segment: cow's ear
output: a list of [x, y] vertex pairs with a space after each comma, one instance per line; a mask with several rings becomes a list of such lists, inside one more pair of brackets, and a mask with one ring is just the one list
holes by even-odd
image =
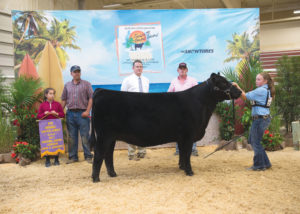
[[217, 76], [217, 74], [213, 73], [211, 74], [211, 78], [213, 78]]
[[212, 73], [210, 77], [212, 81], [213, 80], [214, 81], [216, 79], [217, 75], [218, 74]]

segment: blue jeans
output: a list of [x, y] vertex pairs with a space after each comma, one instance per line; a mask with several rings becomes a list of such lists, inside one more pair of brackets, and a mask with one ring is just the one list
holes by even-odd
[[[197, 151], [197, 146], [196, 148], [197, 144], [196, 141], [194, 144], [193, 142], [192, 151], [193, 152]], [[176, 143], [176, 153], [179, 153], [178, 143]]]
[[260, 169], [267, 168], [271, 167], [271, 164], [263, 146], [260, 143], [264, 134], [264, 132], [268, 127], [270, 123], [271, 119], [269, 118], [266, 119], [260, 118], [259, 119], [253, 120], [252, 125], [250, 131], [249, 138], [248, 140], [252, 147], [254, 151], [253, 164], [253, 169]]
[[89, 142], [89, 141], [90, 119], [81, 117], [81, 115], [83, 111], [74, 112], [68, 110], [66, 114], [66, 119], [68, 132], [70, 137], [69, 150], [69, 159], [79, 160], [78, 159], [78, 130], [80, 133], [84, 154], [85, 159], [90, 158], [94, 157], [93, 156], [90, 151]]

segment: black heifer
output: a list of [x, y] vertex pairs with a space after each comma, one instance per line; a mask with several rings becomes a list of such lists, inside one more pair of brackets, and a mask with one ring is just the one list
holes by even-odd
[[91, 146], [94, 146], [94, 156], [92, 177], [94, 182], [99, 182], [100, 168], [104, 159], [108, 174], [112, 177], [116, 176], [113, 164], [113, 153], [116, 140], [121, 140], [128, 143], [144, 147], [158, 145], [170, 142], [177, 142], [179, 147], [179, 167], [184, 170], [187, 175], [194, 175], [190, 163], [190, 157], [193, 143], [203, 138], [208, 123], [217, 103], [221, 101], [239, 97], [242, 93], [223, 77], [218, 74], [213, 73], [209, 79], [201, 84], [193, 87], [185, 91], [170, 93], [146, 93], [124, 92], [114, 91], [102, 89], [97, 89], [94, 93], [93, 97], [92, 118], [92, 127]]

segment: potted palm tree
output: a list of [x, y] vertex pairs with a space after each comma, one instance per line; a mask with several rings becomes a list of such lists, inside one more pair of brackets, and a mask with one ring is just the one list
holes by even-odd
[[9, 106], [12, 113], [13, 120], [13, 124], [18, 128], [17, 137], [18, 141], [25, 141], [38, 147], [39, 147], [39, 136], [38, 125], [36, 122], [36, 117], [37, 111], [36, 109], [37, 103], [41, 102], [43, 95], [42, 91], [39, 89], [43, 86], [39, 79], [28, 78], [21, 75], [12, 85], [10, 91], [11, 97], [7, 102]]
[[[259, 58], [256, 56], [250, 56], [245, 60], [237, 66], [237, 70], [236, 70], [232, 68], [225, 68], [222, 72], [223, 75], [228, 79], [239, 84], [240, 87], [246, 92], [250, 91], [256, 88], [256, 86], [255, 82], [257, 74], [263, 72]], [[245, 101], [240, 98], [239, 98], [235, 100], [235, 106], [238, 106], [236, 114], [238, 115], [236, 116], [242, 117], [242, 116], [244, 112], [244, 108], [246, 107], [250, 108], [250, 103], [247, 101]], [[235, 128], [235, 134], [242, 134], [244, 131], [243, 127], [240, 121], [236, 121]]]

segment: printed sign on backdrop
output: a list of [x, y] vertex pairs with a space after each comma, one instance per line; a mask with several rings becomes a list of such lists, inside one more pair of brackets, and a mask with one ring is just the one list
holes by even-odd
[[[187, 63], [188, 75], [200, 82], [207, 80], [212, 73], [221, 72], [229, 68], [237, 72], [247, 59], [248, 54], [259, 57], [259, 43], [260, 21], [258, 8], [237, 8], [229, 9], [192, 9], [158, 10], [83, 10], [76, 11], [56, 10], [30, 11], [12, 11], [12, 20], [14, 40], [19, 44], [14, 46], [14, 52], [15, 74], [29, 76], [34, 78], [38, 77], [45, 83], [43, 87], [50, 87], [55, 88], [56, 94], [61, 95], [65, 83], [71, 81], [70, 69], [71, 65], [80, 65], [82, 72], [82, 79], [89, 81], [92, 85], [93, 89], [102, 88], [119, 91], [125, 76], [132, 73], [132, 62], [136, 59], [142, 60], [144, 66], [143, 75], [149, 79], [149, 92], [166, 92], [172, 80], [178, 76], [177, 68], [179, 63], [183, 62]], [[34, 26], [32, 31], [22, 26], [24, 20], [30, 20]]]
[[162, 39], [162, 32], [160, 23], [151, 23], [147, 24], [141, 24], [129, 25], [117, 26], [117, 51], [119, 66], [119, 74], [124, 75], [132, 73], [132, 65], [133, 61], [138, 59], [142, 61], [144, 68], [144, 72], [153, 72], [158, 73], [164, 71], [164, 57]]
[[46, 155], [57, 155], [60, 153], [65, 153], [65, 149], [64, 145], [63, 134], [62, 124], [60, 119], [50, 119], [48, 120], [43, 120], [39, 121], [40, 144], [41, 157], [45, 156]]

